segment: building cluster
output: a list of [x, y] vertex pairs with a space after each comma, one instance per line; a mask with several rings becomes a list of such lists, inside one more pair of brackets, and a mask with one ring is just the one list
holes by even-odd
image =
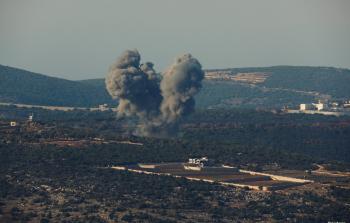
[[228, 70], [226, 71], [209, 71], [205, 73], [205, 78], [209, 80], [227, 80], [252, 84], [255, 84], [262, 83], [269, 77], [269, 73], [257, 72], [237, 73], [235, 74]]
[[206, 165], [207, 167], [209, 163], [209, 159], [207, 157], [203, 157], [201, 158], [189, 158], [188, 162], [183, 165], [185, 170], [194, 170], [198, 171], [203, 169]]
[[197, 165], [201, 167], [205, 167], [203, 166], [209, 161], [207, 157], [203, 157], [201, 158], [190, 158], [188, 161], [189, 164], [193, 164]]
[[346, 101], [331, 101], [333, 102], [323, 101], [319, 100], [318, 103], [304, 104], [300, 104], [300, 106], [299, 110], [302, 111], [335, 111], [333, 112], [341, 111], [345, 111], [350, 110], [350, 100]]

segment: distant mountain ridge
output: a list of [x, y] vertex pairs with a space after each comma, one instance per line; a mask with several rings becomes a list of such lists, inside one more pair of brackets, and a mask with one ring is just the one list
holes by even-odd
[[[283, 106], [294, 106], [302, 102], [310, 103], [321, 98], [346, 99], [350, 99], [350, 70], [327, 67], [281, 66], [270, 67], [213, 69], [206, 71], [206, 79], [203, 84], [203, 88], [200, 93], [196, 96], [196, 102], [198, 107], [239, 107], [262, 108], [280, 108]], [[27, 104], [61, 106], [94, 107], [103, 104], [116, 104], [116, 101], [111, 99], [105, 88], [104, 79], [94, 79], [74, 81], [51, 77], [36, 73], [20, 69], [0, 65], [0, 102], [19, 103]]]

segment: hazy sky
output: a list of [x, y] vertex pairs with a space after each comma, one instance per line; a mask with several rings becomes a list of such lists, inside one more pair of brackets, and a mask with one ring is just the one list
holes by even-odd
[[104, 0], [98, 1], [78, 0], [0, 0], [0, 64], [18, 67], [41, 73], [75, 80], [101, 77], [105, 76], [109, 66], [124, 49], [136, 48], [140, 51], [143, 61], [152, 61], [159, 72], [173, 61], [174, 57], [186, 52], [191, 53], [200, 60], [204, 68], [216, 68], [281, 65], [311, 65], [350, 68], [350, 0], [216, 0]]

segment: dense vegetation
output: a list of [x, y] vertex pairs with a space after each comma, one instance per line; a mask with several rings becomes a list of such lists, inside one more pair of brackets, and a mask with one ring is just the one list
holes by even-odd
[[[188, 128], [185, 132], [184, 138], [192, 141], [197, 140], [207, 145], [216, 144], [216, 142], [241, 145], [245, 145], [249, 148], [263, 148], [263, 150], [271, 149], [271, 151], [263, 156], [253, 157], [257, 160], [279, 159], [275, 151], [302, 154], [315, 159], [331, 161], [332, 160], [344, 161], [350, 163], [350, 153], [349, 149], [350, 141], [350, 116], [339, 117], [319, 115], [291, 114], [275, 114], [262, 111], [258, 112], [250, 110], [231, 109], [229, 110], [201, 110], [189, 118], [188, 123]], [[282, 159], [278, 163], [284, 164], [288, 163], [292, 160], [292, 156], [287, 160]], [[299, 159], [301, 166], [304, 159]], [[279, 154], [283, 157], [287, 154]], [[250, 156], [250, 154], [245, 155]]]
[[[150, 176], [109, 169], [111, 165], [139, 162], [153, 162], [184, 161], [190, 157], [206, 155], [220, 163], [226, 163], [260, 171], [265, 165], [276, 163], [285, 168], [306, 170], [313, 167], [313, 162], [322, 163], [336, 162], [334, 164], [347, 168], [350, 161], [342, 159], [336, 152], [327, 148], [331, 145], [341, 150], [344, 157], [348, 157], [347, 145], [349, 138], [349, 117], [338, 117], [303, 115], [282, 115], [250, 110], [200, 110], [182, 122], [182, 137], [170, 139], [155, 139], [138, 137], [127, 133], [132, 122], [115, 119], [113, 112], [61, 111], [48, 111], [40, 109], [19, 109], [1, 106], [0, 111], [1, 120], [5, 123], [12, 119], [23, 120], [30, 113], [34, 111], [38, 130], [29, 128], [24, 122], [12, 132], [5, 129], [0, 130], [0, 221], [41, 222], [222, 222], [292, 221], [301, 222], [346, 221], [349, 217], [349, 189], [334, 186], [322, 193], [307, 188], [301, 191], [295, 190], [288, 193], [265, 193], [169, 177]], [[57, 138], [91, 139], [100, 138], [108, 140], [126, 140], [143, 143], [143, 146], [116, 143], [108, 144], [88, 144], [83, 147], [66, 146], [62, 147], [43, 143]], [[315, 148], [309, 144], [304, 144], [304, 150], [298, 149], [301, 145], [292, 141], [316, 140], [319, 151], [311, 155], [307, 151]], [[297, 146], [285, 146], [290, 143]]]
[[[350, 168], [350, 155], [348, 146], [350, 142], [350, 116], [339, 117], [319, 115], [287, 114], [276, 114], [248, 109], [213, 110], [198, 110], [192, 115], [183, 120], [179, 139], [146, 139], [137, 137], [137, 141], [143, 142], [154, 150], [158, 153], [148, 153], [148, 150], [142, 150], [139, 154], [141, 158], [148, 162], [163, 161], [174, 161], [185, 160], [191, 156], [209, 156], [220, 162], [232, 163], [234, 165], [244, 165], [248, 163], [260, 166], [275, 162], [284, 167], [295, 169], [311, 169], [313, 163], [333, 163], [335, 168]], [[29, 113], [34, 112], [36, 120], [43, 123], [51, 123], [61, 128], [63, 133], [56, 133], [58, 129], [54, 129], [55, 133], [46, 133], [50, 135], [64, 134], [68, 137], [85, 136], [90, 138], [99, 137], [112, 139], [118, 136], [136, 137], [131, 134], [138, 121], [132, 120], [116, 119], [115, 113], [111, 111], [99, 112], [90, 112], [77, 110], [68, 112], [58, 111], [51, 111], [40, 109], [16, 109], [12, 107], [0, 106], [0, 117], [9, 120], [25, 120]], [[170, 148], [164, 151], [163, 147]]]

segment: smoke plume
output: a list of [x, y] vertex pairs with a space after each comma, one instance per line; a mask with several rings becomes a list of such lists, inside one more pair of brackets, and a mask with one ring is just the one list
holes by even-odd
[[119, 100], [118, 111], [118, 116], [137, 117], [139, 121], [139, 126], [135, 133], [143, 136], [160, 137], [166, 137], [171, 136], [177, 133], [179, 120], [183, 117], [193, 112], [195, 103], [194, 96], [202, 87], [201, 82], [204, 77], [204, 73], [199, 62], [188, 53], [176, 59], [173, 65], [162, 74], [157, 73], [153, 68], [153, 63], [148, 62], [140, 64], [141, 57], [137, 50], [129, 50], [124, 52], [110, 68], [106, 81], [106, 87], [110, 95], [114, 98]]

